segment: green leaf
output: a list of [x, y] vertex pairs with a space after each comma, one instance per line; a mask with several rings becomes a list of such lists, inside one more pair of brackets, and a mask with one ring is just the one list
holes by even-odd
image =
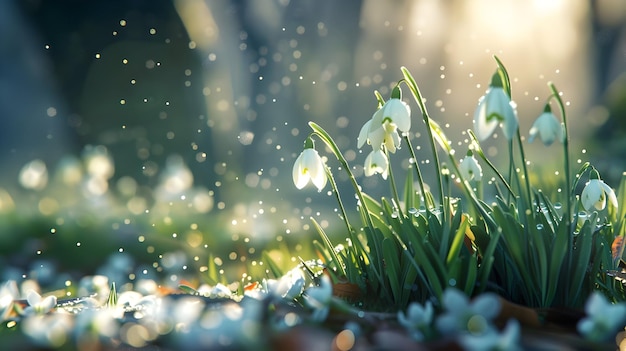
[[262, 259], [267, 268], [272, 274], [275, 278], [279, 278], [283, 276], [284, 272], [279, 267], [276, 263], [269, 255], [266, 251], [263, 251], [262, 255]]
[[443, 130], [438, 123], [431, 119], [429, 119], [429, 126], [433, 134], [433, 136], [435, 140], [442, 148], [444, 150], [448, 153], [451, 153], [452, 151], [451, 143], [448, 139], [443, 131]]
[[570, 224], [566, 214], [561, 219], [553, 205], [544, 194], [540, 192], [541, 201], [545, 207], [545, 210], [539, 213], [536, 217], [538, 223], [532, 225], [535, 227], [542, 226], [540, 237], [534, 240], [541, 241], [545, 246], [546, 256], [549, 257], [548, 262], [546, 284], [543, 288], [545, 292], [545, 305], [551, 305], [558, 291], [557, 286], [559, 283], [559, 275], [562, 271], [561, 266], [568, 254], [568, 236], [573, 235], [569, 232]]
[[180, 290], [187, 294], [193, 295], [197, 295], [199, 294], [197, 290], [189, 286], [182, 284], [181, 283], [178, 287]]
[[321, 237], [327, 252], [331, 259], [335, 263], [335, 267], [342, 276], [346, 276], [344, 264], [342, 260], [340, 260], [336, 253], [333, 245], [323, 229], [315, 219], [311, 217], [311, 220], [315, 228]]
[[397, 302], [400, 300], [402, 292], [399, 279], [400, 275], [400, 267], [398, 247], [392, 238], [384, 238], [382, 242], [384, 260], [387, 276], [389, 283], [393, 296], [394, 301]]
[[313, 245], [317, 254], [318, 254], [325, 265], [328, 265], [332, 263], [332, 257], [329, 255], [327, 247], [322, 243], [317, 240], [313, 240]]
[[573, 254], [572, 267], [568, 267], [568, 272], [571, 276], [571, 284], [569, 292], [570, 302], [573, 303], [579, 298], [580, 290], [590, 264], [591, 252], [592, 252], [593, 228], [592, 222], [596, 224], [597, 212], [594, 212], [579, 231], [579, 233], [575, 238], [575, 244], [573, 250]]
[[363, 199], [365, 202], [365, 204], [368, 209], [372, 215], [376, 215], [379, 216], [382, 214], [383, 210], [381, 204], [373, 198], [366, 193], [362, 193], [363, 195]]
[[208, 269], [206, 279], [208, 284], [213, 286], [219, 283], [220, 281], [217, 266], [215, 262], [215, 258], [212, 253], [209, 256], [207, 264]]
[[110, 289], [109, 295], [107, 301], [107, 307], [113, 307], [117, 306], [118, 300], [118, 294], [117, 294], [115, 282], [112, 282]]
[[413, 183], [414, 182], [413, 173], [414, 172], [408, 171], [406, 177], [403, 196], [405, 205], [405, 212], [408, 213], [410, 209], [414, 209], [418, 208], [420, 204], [416, 199], [417, 198]]
[[[466, 230], [468, 226], [468, 220], [464, 218], [459, 225], [456, 231], [446, 259], [446, 262], [449, 266], [452, 261], [456, 259], [460, 251], [464, 241], [465, 235]], [[461, 220], [461, 211], [457, 211], [458, 216], [458, 220]], [[456, 214], [453, 222], [456, 222], [457, 218]]]
[[626, 217], [626, 172], [623, 172], [619, 185], [616, 192], [616, 197], [618, 201], [619, 206], [619, 210], [616, 216], [617, 220], [621, 220]]
[[[422, 286], [427, 283], [424, 278], [422, 272], [418, 270], [412, 265], [411, 265], [409, 260], [413, 260], [412, 259], [407, 249], [401, 249], [400, 262], [400, 266], [403, 271], [401, 276], [402, 278], [400, 281], [402, 282], [401, 286], [402, 290], [401, 298], [399, 302], [399, 306], [405, 306], [407, 305], [413, 291], [413, 287], [418, 286], [417, 281], [418, 275], [422, 282]], [[432, 295], [428, 293], [428, 298]]]
[[[547, 224], [542, 224], [543, 229], [538, 229], [537, 224], [529, 223], [527, 231], [531, 245], [528, 254], [529, 255], [533, 264], [533, 274], [538, 281], [539, 289], [538, 293], [541, 295], [541, 306], [546, 306], [550, 304], [553, 296], [548, 296], [548, 281], [552, 278], [548, 276], [548, 258], [547, 251], [543, 237], [546, 236], [550, 237], [552, 234]], [[558, 278], [554, 280], [558, 281]]]
[[469, 256], [469, 261], [467, 265], [468, 269], [467, 270], [467, 277], [465, 283], [464, 291], [467, 296], [473, 296], [473, 292], [476, 286], [476, 282], [478, 269], [478, 261], [477, 254], [475, 253]]
[[383, 269], [382, 264], [383, 258], [382, 254], [381, 241], [383, 236], [379, 229], [375, 228], [365, 227], [364, 230], [366, 235], [369, 252], [369, 258], [368, 271], [370, 277], [373, 276], [376, 278], [379, 284], [383, 284]]
[[[413, 221], [408, 221], [402, 222], [402, 232], [407, 233], [407, 237], [412, 238], [406, 242], [407, 249], [406, 251], [409, 262], [417, 271], [418, 275], [420, 275], [431, 293], [438, 299], [442, 296], [443, 289], [442, 282], [446, 280], [447, 274], [444, 265], [428, 240], [431, 236], [428, 234], [429, 226], [422, 214], [413, 217]], [[423, 270], [423, 277], [421, 273]]]
[[510, 98], [512, 97], [511, 92], [511, 87], [510, 80], [508, 72], [506, 68], [502, 62], [498, 57], [494, 55], [494, 59], [496, 60], [499, 70], [504, 86], [504, 88]]

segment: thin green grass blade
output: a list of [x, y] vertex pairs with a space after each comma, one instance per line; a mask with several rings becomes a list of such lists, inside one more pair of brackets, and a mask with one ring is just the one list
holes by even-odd
[[457, 258], [463, 244], [466, 230], [468, 226], [468, 220], [461, 220], [461, 212], [457, 210], [457, 214], [452, 222], [461, 221], [456, 231], [451, 245], [446, 258], [446, 262], [448, 265]]
[[215, 262], [215, 258], [213, 254], [209, 254], [209, 256], [207, 264], [207, 269], [208, 267], [206, 279], [208, 280], [208, 284], [214, 286], [220, 282], [220, 275], [219, 275], [217, 266]]
[[109, 294], [107, 301], [107, 307], [113, 307], [117, 306], [118, 300], [118, 295], [116, 290], [116, 286], [115, 282], [112, 282], [110, 289]]
[[390, 238], [385, 238], [382, 242], [383, 253], [386, 270], [386, 274], [393, 296], [394, 301], [397, 303], [400, 301], [401, 297], [402, 290], [399, 279], [400, 277], [400, 267], [398, 247], [394, 241]]
[[586, 223], [584, 224], [575, 240], [575, 246], [573, 254], [572, 267], [568, 270], [571, 275], [571, 284], [569, 292], [570, 297], [569, 302], [574, 303], [579, 298], [581, 287], [589, 267], [592, 249], [592, 243], [594, 234], [591, 223], [595, 223], [597, 213], [594, 213]]
[[327, 251], [332, 260], [336, 264], [336, 268], [341, 276], [346, 276], [345, 268], [344, 265], [344, 261], [340, 260], [336, 253], [333, 245], [323, 229], [315, 219], [311, 218], [312, 223], [322, 239], [322, 241], [327, 249]]
[[262, 259], [267, 268], [272, 274], [275, 278], [279, 278], [283, 276], [284, 274], [282, 270], [278, 265], [269, 255], [267, 251], [262, 252]]
[[405, 207], [405, 212], [408, 213], [410, 209], [418, 208], [420, 204], [416, 200], [416, 193], [413, 184], [414, 180], [413, 176], [413, 172], [407, 172], [407, 176], [405, 182], [403, 196]]

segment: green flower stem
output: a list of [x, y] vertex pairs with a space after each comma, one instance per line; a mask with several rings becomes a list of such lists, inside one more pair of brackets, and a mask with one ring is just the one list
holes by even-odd
[[350, 180], [352, 184], [361, 206], [363, 208], [367, 224], [370, 228], [374, 228], [373, 221], [371, 216], [359, 185], [356, 180], [356, 179], [343, 155], [334, 141], [330, 135], [322, 128], [314, 122], [309, 122], [309, 126], [312, 128], [315, 133], [331, 150], [341, 164], [344, 169], [348, 174]]
[[[560, 111], [563, 123], [564, 128], [563, 129], [564, 134], [563, 139], [564, 167], [566, 184], [565, 188], [568, 192], [566, 196], [566, 213], [571, 213], [572, 200], [571, 183], [570, 167], [569, 146], [569, 136], [567, 124], [567, 118], [565, 108], [562, 100], [560, 96], [558, 91], [553, 83], [549, 81], [548, 85], [556, 101]], [[570, 221], [569, 215], [567, 220]]]
[[[461, 185], [467, 196], [474, 204], [484, 219], [494, 231], [497, 227], [497, 225], [484, 207], [483, 204], [476, 195], [468, 181], [464, 179], [460, 171], [458, 162], [454, 157], [455, 152], [451, 147], [446, 136], [438, 125], [433, 121], [431, 121], [430, 128], [434, 131], [435, 135], [441, 146], [449, 157], [450, 163], [455, 173], [461, 181]], [[475, 146], [475, 152], [479, 154], [494, 171], [500, 177], [511, 193], [513, 192], [502, 176], [488, 160], [482, 151], [474, 133], [470, 130], [468, 130], [470, 136]], [[406, 140], [411, 150], [410, 141]]]
[[110, 289], [108, 298], [107, 303], [107, 307], [111, 308], [117, 306], [118, 300], [118, 296], [116, 288], [115, 282], [112, 282]]
[[413, 161], [413, 165], [416, 172], [421, 193], [424, 199], [424, 202], [426, 202], [426, 198], [425, 187], [423, 179], [420, 168], [417, 161], [414, 149], [413, 150], [412, 144], [408, 136], [404, 136], [404, 140], [405, 140]]
[[488, 166], [498, 177], [503, 184], [504, 184], [508, 191], [511, 195], [516, 196], [510, 185], [505, 179], [504, 177], [497, 169], [489, 160], [484, 153], [480, 145], [476, 136], [473, 131], [470, 129], [467, 131], [471, 138], [475, 147], [474, 148], [474, 152], [476, 152], [479, 156]]
[[[565, 184], [566, 194], [566, 210], [564, 211], [565, 223], [567, 227], [567, 249], [568, 247], [567, 264], [566, 269], [570, 269], [572, 264], [573, 242], [573, 229], [572, 231], [570, 216], [572, 208], [572, 203], [573, 189], [571, 190], [570, 164], [569, 155], [569, 135], [567, 125], [567, 117], [564, 105], [558, 91], [553, 83], [549, 81], [548, 86], [552, 93], [552, 95], [556, 101], [560, 111], [563, 123], [563, 139], [564, 167], [566, 186]], [[571, 280], [567, 274], [565, 279], [566, 291], [569, 291], [571, 287]]]
[[522, 165], [523, 174], [525, 183], [527, 200], [527, 206], [531, 206], [532, 202], [530, 182], [528, 173], [527, 166], [524, 149], [522, 143], [520, 130], [518, 127], [517, 132], [517, 138]]
[[493, 219], [493, 217], [489, 215], [488, 211], [483, 207], [482, 203], [477, 196], [469, 182], [463, 178], [458, 165], [454, 157], [453, 153], [448, 153], [451, 164], [454, 169], [456, 175], [459, 177], [462, 188], [465, 192], [468, 198], [472, 200], [478, 210], [485, 221], [489, 224], [491, 228], [495, 230], [498, 226]]
[[[513, 152], [513, 144], [512, 140], [508, 142], [509, 160], [509, 169], [508, 182], [511, 184], [513, 181], [513, 177], [516, 173], [515, 170], [515, 164]], [[507, 198], [507, 202], [510, 203], [511, 201], [510, 196], [511, 198], [511, 192]], [[519, 179], [516, 178], [519, 191], [520, 190], [521, 190], [519, 186]]]
[[[520, 153], [522, 164], [523, 174], [525, 179], [526, 193], [527, 201], [529, 206], [532, 201], [530, 186], [527, 169], [523, 146], [521, 140], [521, 136], [520, 131], [518, 126], [517, 131], [517, 136], [518, 144], [520, 149]], [[510, 98], [512, 98], [512, 92], [511, 88], [510, 77], [506, 68], [502, 62], [496, 55], [493, 56], [497, 63], [500, 74], [501, 75], [505, 90]], [[516, 172], [513, 159], [512, 142], [509, 143], [510, 161], [510, 176], [512, 177], [514, 172]]]
[[[398, 193], [396, 184], [395, 179], [391, 165], [390, 163], [388, 166], [388, 171], [390, 182], [392, 194], [395, 204], [396, 207], [399, 212], [402, 216], [403, 218], [403, 212], [400, 205], [400, 199]], [[388, 159], [389, 159], [389, 154], [388, 150], [384, 147], [385, 154]]]
[[353, 232], [353, 228], [349, 222], [349, 220], [338, 189], [333, 175], [329, 167], [324, 164], [325, 171], [328, 179], [329, 179], [331, 187], [336, 198], [344, 221], [347, 227], [348, 233]]
[[[345, 158], [332, 138], [326, 131], [314, 122], [309, 122], [309, 125], [317, 136], [330, 148], [347, 173], [352, 184], [360, 204], [363, 216], [366, 222], [366, 227], [373, 231], [375, 227], [369, 210], [360, 187]], [[378, 280], [382, 283], [382, 273], [383, 271], [382, 260], [373, 259], [375, 260], [370, 262], [374, 267], [373, 272]], [[380, 253], [382, 250], [380, 246], [381, 240], [373, 240], [373, 243], [368, 244], [374, 245], [376, 252]], [[368, 255], [368, 252], [364, 251], [362, 255]], [[348, 232], [351, 236], [355, 233], [352, 232]]]
[[576, 179], [572, 185], [571, 184], [570, 194], [574, 194], [575, 190], [578, 186], [580, 180], [585, 172], [589, 171], [590, 172], [595, 169], [590, 163], [591, 162], [585, 162], [581, 167], [577, 173], [576, 172], [577, 176]]
[[509, 74], [501, 60], [495, 55], [492, 57], [495, 59], [499, 69], [502, 80], [502, 81], [505, 86], [504, 88], [510, 98], [512, 97], [511, 92], [511, 86]]
[[[430, 118], [417, 84], [415, 80], [407, 68], [403, 66], [401, 69], [407, 85], [411, 91], [413, 96], [418, 104], [419, 105], [429, 138], [430, 145], [432, 150], [436, 174], [436, 178], [438, 183], [438, 190], [442, 208], [444, 205], [444, 198], [443, 183], [442, 183], [439, 159], [430, 122], [429, 124]], [[445, 208], [442, 209], [443, 217], [443, 223], [447, 223], [447, 216], [448, 210]], [[418, 160], [414, 158], [416, 165]]]

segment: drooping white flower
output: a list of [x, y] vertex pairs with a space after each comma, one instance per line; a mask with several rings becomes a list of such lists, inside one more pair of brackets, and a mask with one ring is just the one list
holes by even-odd
[[26, 334], [34, 344], [45, 347], [47, 349], [60, 349], [64, 346], [68, 346], [67, 342], [71, 337], [70, 333], [73, 332], [74, 324], [74, 319], [72, 315], [67, 313], [53, 313], [49, 314], [45, 314], [29, 315], [24, 318], [21, 330]]
[[485, 95], [480, 99], [474, 114], [474, 130], [479, 140], [482, 141], [488, 138], [493, 132], [499, 124], [507, 140], [511, 140], [517, 131], [518, 125], [517, 115], [515, 105], [505, 91], [502, 85], [501, 79], [497, 71], [493, 76], [491, 84]]
[[272, 287], [272, 293], [288, 300], [292, 300], [300, 296], [304, 290], [305, 280], [302, 270], [298, 266], [288, 272], [284, 275], [278, 279], [278, 280]]
[[313, 311], [311, 316], [312, 320], [319, 322], [323, 322], [328, 315], [332, 299], [332, 284], [327, 275], [322, 275], [319, 286], [314, 286], [305, 290], [303, 295], [307, 306], [313, 309]]
[[17, 284], [13, 279], [4, 283], [0, 288], [0, 322], [7, 320], [9, 316], [13, 310], [14, 301], [20, 298], [19, 290]]
[[563, 141], [563, 127], [556, 117], [550, 110], [548, 104], [546, 109], [535, 121], [530, 129], [528, 141], [532, 142], [538, 133], [544, 145], [549, 146], [556, 140]]
[[327, 177], [324, 162], [315, 149], [310, 147], [311, 148], [305, 148], [295, 161], [292, 174], [295, 186], [299, 189], [303, 188], [311, 181], [318, 189], [320, 191], [324, 188], [327, 182]]
[[487, 333], [479, 334], [466, 333], [459, 336], [459, 343], [467, 350], [489, 350], [514, 351], [521, 350], [520, 340], [521, 338], [520, 325], [518, 321], [514, 319], [509, 319], [504, 329], [501, 333], [495, 329], [491, 329], [486, 332]]
[[56, 306], [57, 302], [57, 298], [52, 295], [43, 298], [40, 294], [33, 290], [29, 290], [26, 297], [27, 297], [28, 306], [23, 310], [23, 314], [26, 315], [45, 314], [50, 311]]
[[357, 145], [360, 149], [367, 141], [375, 150], [384, 145], [390, 153], [395, 153], [396, 149], [400, 147], [401, 139], [398, 130], [405, 132], [409, 131], [411, 126], [410, 111], [409, 105], [397, 98], [391, 98], [379, 109], [375, 112], [370, 120], [362, 127], [357, 140]]
[[444, 292], [442, 298], [442, 304], [445, 308], [446, 312], [438, 316], [435, 323], [438, 330], [444, 335], [453, 335], [468, 332], [474, 334], [481, 334], [489, 332], [494, 328], [492, 321], [498, 314], [501, 308], [500, 303], [496, 295], [492, 293], [483, 293], [470, 302], [468, 297], [462, 292], [453, 288], [447, 288]]
[[387, 157], [384, 152], [380, 149], [373, 151], [366, 157], [364, 168], [364, 174], [367, 176], [371, 176], [378, 173], [382, 175], [383, 179], [387, 179], [389, 168], [389, 162]]
[[594, 291], [588, 299], [585, 306], [586, 317], [579, 321], [577, 328], [582, 335], [589, 340], [598, 342], [605, 341], [612, 337], [626, 322], [626, 304], [622, 303], [611, 304], [601, 293]]
[[427, 301], [424, 306], [414, 302], [409, 305], [406, 314], [399, 310], [397, 314], [398, 321], [409, 333], [416, 341], [423, 341], [424, 337], [424, 330], [429, 327], [432, 321], [434, 312], [433, 307], [430, 301]]
[[603, 210], [606, 206], [606, 200], [608, 196], [609, 201], [614, 208], [618, 208], [618, 202], [614, 190], [601, 180], [597, 171], [594, 170], [591, 174], [590, 178], [591, 178], [584, 188], [581, 195], [581, 201], [584, 207], [587, 211], [591, 211], [594, 208], [599, 211]]
[[[373, 119], [373, 117], [367, 121], [362, 127], [357, 138], [357, 147], [360, 148], [367, 142], [367, 143], [371, 142], [369, 140], [369, 132]], [[382, 114], [382, 112], [380, 108], [379, 110], [377, 110], [375, 114], [379, 112], [380, 110]]]
[[119, 325], [115, 314], [112, 309], [105, 309], [90, 308], [82, 311], [76, 315], [73, 332], [78, 338], [103, 337], [114, 338], [119, 331]]
[[478, 162], [474, 157], [471, 149], [467, 154], [461, 161], [459, 165], [459, 170], [463, 179], [470, 181], [474, 180], [479, 182], [482, 178], [482, 169]]
[[78, 292], [78, 296], [92, 296], [103, 305], [108, 297], [110, 287], [108, 277], [104, 275], [94, 275], [92, 276], [86, 276], [81, 279], [79, 285]]

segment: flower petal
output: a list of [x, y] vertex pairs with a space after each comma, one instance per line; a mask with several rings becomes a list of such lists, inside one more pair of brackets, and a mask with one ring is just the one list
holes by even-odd
[[451, 313], [445, 313], [447, 314], [442, 314], [438, 316], [435, 322], [435, 325], [437, 329], [441, 334], [446, 335], [454, 334], [460, 329], [459, 325], [460, 319], [459, 321], [459, 317]]
[[456, 312], [460, 312], [467, 309], [469, 305], [469, 300], [465, 294], [458, 290], [453, 288], [449, 288], [444, 291], [442, 298], [442, 303], [447, 311]]
[[383, 112], [383, 120], [389, 118], [401, 131], [405, 132], [409, 130], [411, 126], [410, 111], [410, 106], [403, 101], [399, 99], [394, 98], [387, 101], [383, 107], [384, 111]]
[[298, 189], [304, 188], [311, 180], [320, 192], [326, 184], [327, 180], [325, 166], [323, 161], [315, 149], [311, 148], [305, 148], [295, 161], [292, 173], [293, 180], [295, 185]]
[[303, 169], [303, 153], [301, 153], [295, 161], [292, 173], [293, 181], [296, 187], [296, 188], [300, 189], [304, 188], [309, 181], [310, 177], [309, 172]]
[[319, 156], [315, 150], [315, 154], [311, 156], [309, 171], [311, 181], [317, 188], [320, 192], [325, 186], [327, 182], [327, 177], [324, 163], [320, 156]]
[[57, 303], [57, 299], [56, 297], [51, 295], [46, 297], [40, 302], [39, 307], [42, 311], [43, 312], [47, 312], [51, 310], [55, 307]]
[[514, 107], [516, 105], [510, 101], [503, 110], [503, 114], [504, 120], [501, 124], [502, 129], [505, 136], [508, 140], [512, 140], [516, 133], [518, 129], [518, 122], [517, 113]]
[[374, 150], [380, 149], [380, 148], [383, 144], [385, 142], [385, 138], [386, 134], [384, 129], [381, 124], [380, 126], [379, 124], [378, 128], [372, 129], [374, 124], [373, 123], [370, 127], [370, 133], [369, 131], [368, 137], [370, 144]]
[[560, 123], [554, 114], [550, 112], [543, 112], [535, 121], [532, 126], [529, 132], [529, 142], [533, 141], [538, 133], [544, 145], [548, 146], [552, 144], [556, 139], [562, 141], [563, 137], [563, 129]]
[[31, 289], [31, 290], [28, 291], [27, 296], [27, 301], [30, 306], [34, 306], [39, 304], [40, 303], [42, 299], [40, 294], [39, 294], [35, 291]]
[[491, 320], [497, 316], [501, 308], [500, 303], [496, 295], [492, 293], [483, 293], [475, 298], [472, 304], [472, 309], [476, 314], [480, 314], [488, 320]]
[[379, 149], [380, 150], [373, 151], [368, 155], [365, 161], [364, 168], [364, 174], [367, 176], [371, 176], [377, 173], [381, 173], [385, 180], [387, 175], [388, 169], [388, 160], [386, 156], [383, 151]]
[[482, 169], [475, 158], [472, 156], [465, 156], [461, 161], [459, 165], [459, 171], [461, 172], [461, 176], [466, 180], [473, 180], [480, 181], [482, 178]]
[[511, 140], [517, 130], [518, 124], [515, 108], [515, 104], [511, 102], [509, 97], [502, 87], [495, 87], [491, 86], [485, 96], [484, 103], [485, 106], [484, 117], [487, 123], [493, 123], [500, 124], [503, 132], [507, 140]]
[[395, 153], [396, 149], [400, 148], [401, 139], [398, 133], [394, 129], [394, 131], [385, 134], [385, 137], [384, 144], [388, 151], [392, 153]]
[[583, 190], [581, 194], [581, 201], [585, 210], [589, 211], [593, 208], [596, 208], [598, 210], [603, 210], [605, 206], [604, 192], [599, 184], [600, 181], [597, 179], [591, 179], [586, 185]]
[[359, 135], [357, 139], [357, 147], [360, 148], [368, 141], [368, 136], [372, 122], [372, 118], [364, 124], [359, 133]]
[[612, 188], [602, 181], [600, 181], [600, 185], [606, 194], [612, 206], [617, 209], [618, 207], [618, 203], [616, 195], [613, 189]]
[[478, 139], [482, 141], [488, 138], [494, 131], [498, 124], [498, 120], [492, 120], [488, 121], [486, 114], [486, 101], [483, 96], [479, 101], [479, 103], [475, 111], [473, 123], [474, 123], [474, 130]]

